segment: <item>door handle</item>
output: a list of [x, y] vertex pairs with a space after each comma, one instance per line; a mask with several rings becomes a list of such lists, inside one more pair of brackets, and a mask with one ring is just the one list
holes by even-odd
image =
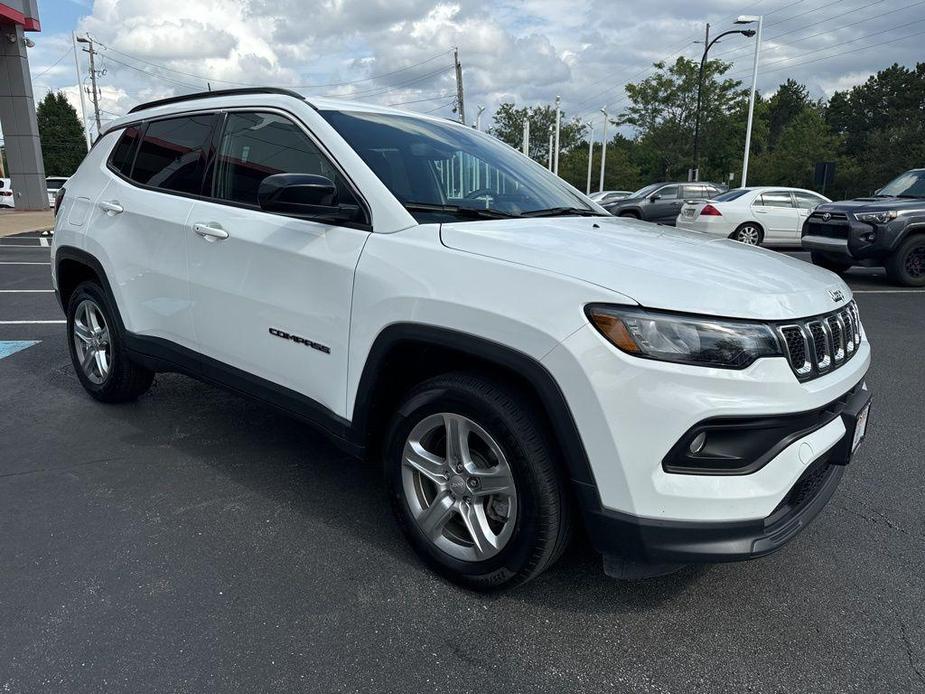
[[218, 225], [205, 223], [195, 223], [193, 226], [193, 231], [207, 240], [210, 241], [227, 239], [229, 236], [228, 232], [223, 229]]
[[761, 209], [754, 209], [754, 212], [757, 214], [767, 214], [767, 210]]
[[111, 201], [103, 201], [99, 202], [99, 207], [106, 212], [113, 215], [122, 213], [124, 209], [122, 205], [118, 203], [118, 201], [113, 200]]

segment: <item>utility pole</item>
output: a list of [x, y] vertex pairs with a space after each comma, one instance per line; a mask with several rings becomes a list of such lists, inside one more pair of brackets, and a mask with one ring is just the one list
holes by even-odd
[[89, 68], [92, 90], [91, 95], [95, 118], [96, 128], [96, 136], [99, 137], [101, 130], [101, 123], [98, 99], [98, 89], [96, 80], [97, 72], [95, 68], [95, 53], [93, 41], [89, 36], [76, 39], [78, 42], [88, 44], [89, 48], [82, 49], [89, 54]]
[[694, 165], [692, 175], [689, 175], [689, 180], [699, 181], [699, 139], [701, 115], [702, 89], [704, 70], [706, 58], [710, 45], [710, 22], [706, 26], [703, 57], [700, 62], [698, 78], [697, 93], [697, 100], [695, 120], [694, 153]]
[[459, 118], [459, 122], [465, 124], [466, 122], [464, 99], [463, 77], [461, 64], [459, 60], [458, 47], [454, 48], [454, 58], [457, 92], [457, 105]]
[[587, 125], [589, 128], [589, 148], [587, 174], [586, 194], [590, 195], [593, 154], [593, 122], [588, 120]]
[[88, 152], [92, 145], [89, 129], [87, 123], [85, 95], [83, 89], [83, 79], [81, 73], [77, 45], [78, 40], [76, 34], [72, 31], [72, 38], [77, 79], [78, 91], [80, 98], [82, 128], [84, 131]]
[[606, 160], [606, 156], [607, 138], [606, 140], [608, 121], [608, 114], [605, 106], [599, 110], [603, 115], [602, 151], [601, 158], [601, 166], [599, 187], [599, 191], [603, 191], [604, 189], [605, 164]]
[[523, 154], [529, 157], [530, 135], [530, 128], [529, 115], [527, 114], [524, 119], [523, 134], [523, 141], [522, 148]]
[[555, 144], [554, 142], [555, 150], [554, 157], [553, 172], [558, 176], [559, 160], [560, 138], [560, 121], [561, 117], [560, 102], [560, 97], [556, 95], [555, 102], [556, 111], [555, 128]]

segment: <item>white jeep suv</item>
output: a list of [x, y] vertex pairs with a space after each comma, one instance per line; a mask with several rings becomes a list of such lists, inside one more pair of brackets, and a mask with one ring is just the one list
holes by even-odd
[[440, 573], [474, 589], [521, 584], [558, 559], [576, 525], [587, 533], [611, 576], [649, 576], [689, 562], [749, 559], [776, 551], [808, 523], [829, 500], [865, 430], [870, 397], [864, 382], [870, 351], [849, 289], [837, 276], [806, 263], [742, 244], [610, 216], [562, 180], [491, 136], [446, 120], [267, 88], [189, 95], [146, 104], [111, 124], [57, 197], [52, 269], [57, 294], [67, 316], [68, 345], [78, 377], [91, 396], [108, 403], [135, 399], [147, 390], [156, 371], [180, 372], [260, 399], [317, 426], [348, 451], [381, 462], [399, 523], [416, 551]]

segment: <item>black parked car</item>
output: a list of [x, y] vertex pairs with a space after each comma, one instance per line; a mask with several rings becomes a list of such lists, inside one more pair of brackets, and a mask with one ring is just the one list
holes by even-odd
[[908, 286], [925, 286], [925, 169], [914, 169], [904, 173], [876, 192], [873, 197], [862, 198], [819, 205], [805, 221], [802, 230], [802, 247], [810, 251], [813, 263], [836, 272], [842, 272], [854, 265], [884, 266], [890, 279], [896, 283]]
[[629, 217], [666, 224], [674, 225], [677, 217], [685, 200], [703, 200], [710, 199], [722, 192], [723, 188], [717, 184], [701, 182], [692, 183], [684, 182], [663, 182], [648, 185], [626, 197], [610, 204], [602, 205], [615, 216]]

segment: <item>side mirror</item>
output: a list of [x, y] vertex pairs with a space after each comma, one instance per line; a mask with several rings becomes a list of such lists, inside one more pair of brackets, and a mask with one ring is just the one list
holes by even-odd
[[652, 194], [649, 198], [650, 202], [654, 202], [658, 200], [662, 197], [660, 194], [656, 193]]
[[882, 189], [878, 189], [873, 192], [873, 194], [874, 196], [879, 195]]
[[307, 219], [347, 220], [354, 219], [358, 209], [354, 206], [340, 206], [337, 202], [337, 192], [334, 183], [326, 177], [312, 174], [285, 173], [270, 175], [262, 180], [258, 189], [258, 204], [263, 211], [294, 216]]

